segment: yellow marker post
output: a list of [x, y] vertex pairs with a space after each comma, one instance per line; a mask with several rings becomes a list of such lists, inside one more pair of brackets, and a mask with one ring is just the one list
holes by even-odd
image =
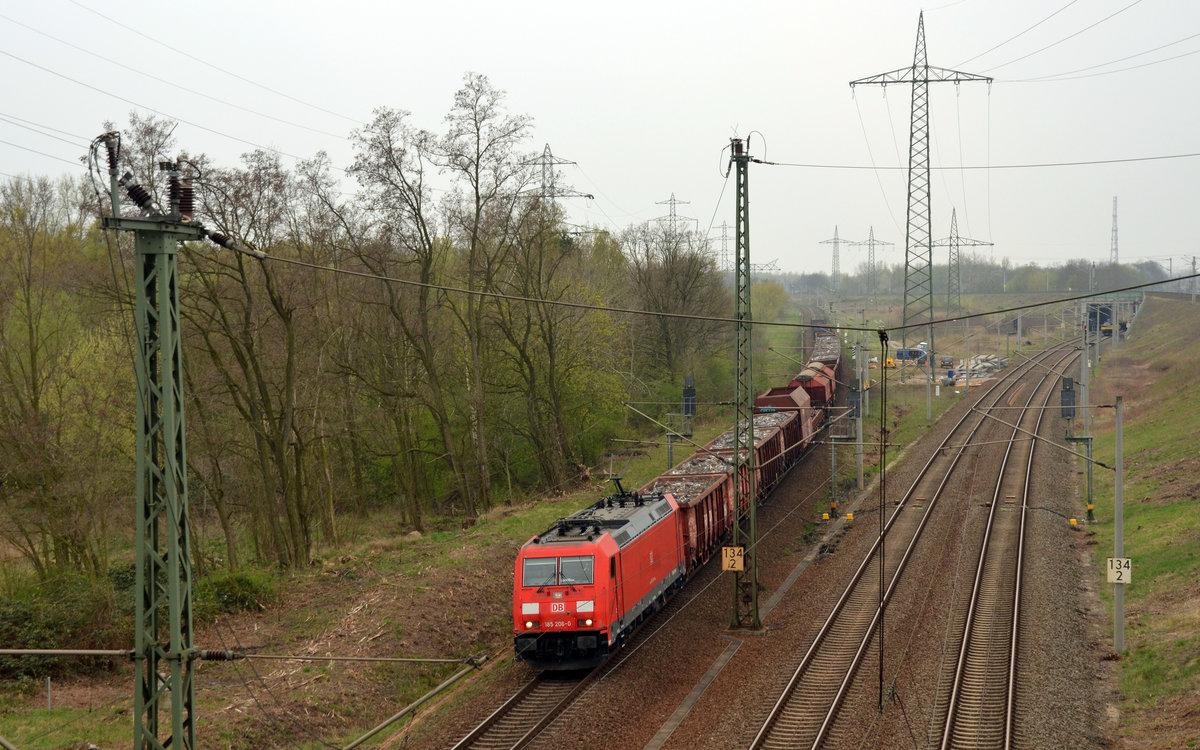
[[847, 513], [846, 518], [849, 521], [853, 521], [853, 516], [855, 515], [851, 512], [852, 513]]

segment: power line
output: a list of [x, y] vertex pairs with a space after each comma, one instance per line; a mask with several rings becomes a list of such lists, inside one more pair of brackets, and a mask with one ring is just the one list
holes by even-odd
[[226, 100], [221, 99], [157, 76], [135, 67], [117, 61], [89, 50], [83, 47], [59, 38], [0, 13], [0, 18], [34, 32], [59, 43], [111, 64], [179, 90], [261, 117], [315, 133], [345, 140], [346, 136], [337, 134], [284, 119], [248, 108]]
[[[1197, 54], [1200, 50], [1195, 50], [1190, 52], [1183, 53], [1166, 58], [1117, 69], [1081, 75], [1060, 74], [1056, 77], [1042, 77], [1027, 79], [1013, 79], [1005, 82], [1020, 83], [1049, 83], [1082, 79], [1109, 75], [1138, 69], [1172, 61]], [[1090, 67], [1101, 67], [1114, 63], [1109, 62]]]
[[69, 0], [75, 5], [170, 51], [183, 56], [225, 74], [269, 92], [311, 108], [346, 120], [358, 125], [366, 124], [356, 119], [303, 100], [247, 78], [238, 74], [220, 67], [201, 58], [182, 51], [155, 38], [120, 22], [76, 0]]
[[3, 50], [0, 50], [1, 54], [28, 65], [101, 94], [111, 97], [140, 108], [219, 136], [245, 144], [261, 150], [278, 154], [302, 161], [302, 157], [277, 149], [269, 147], [198, 124], [146, 105], [137, 102], [76, 79]]
[[[1200, 152], [1188, 153], [1135, 157], [1056, 162], [1028, 163], [1020, 164], [958, 165], [930, 166], [931, 170], [996, 170], [1050, 168], [1097, 165], [1192, 158], [1200, 156]], [[881, 170], [907, 170], [907, 166], [879, 166], [766, 161], [756, 159], [755, 162], [766, 165], [814, 169]]]
[[[264, 262], [272, 261], [325, 272], [425, 289], [510, 301], [618, 314], [724, 323], [738, 323], [736, 318], [653, 311], [603, 306], [594, 304], [538, 298], [435, 284], [328, 266], [265, 254], [254, 250], [234, 247], [236, 251]], [[1147, 282], [1128, 286], [988, 311], [961, 315], [905, 326], [892, 326], [885, 329], [891, 331], [936, 325], [1082, 300], [1117, 293], [1137, 290], [1200, 277], [1200, 272]], [[825, 324], [802, 323], [782, 321], [748, 321], [755, 326], [808, 329], [825, 327]], [[877, 332], [877, 328], [850, 326], [838, 326], [845, 331]]]
[[0, 115], [0, 120], [14, 126], [22, 128], [46, 137], [51, 138], [76, 147], [86, 147], [87, 141], [75, 141], [45, 132], [36, 127], [15, 121]]
[[75, 138], [85, 144], [91, 142], [91, 137], [84, 136], [23, 118], [11, 114], [0, 112], [0, 117], [18, 121], [46, 130], [55, 132]]
[[[853, 88], [852, 94], [858, 114], [863, 135], [869, 158], [872, 163], [870, 168], [875, 172], [876, 179], [889, 214], [897, 231], [902, 231], [888, 198], [888, 193], [883, 184], [880, 174], [881, 170], [890, 168], [876, 165], [861, 110], [856, 96], [853, 96]], [[893, 141], [895, 146], [894, 126], [893, 128]], [[782, 164], [786, 166], [799, 166], [801, 165]], [[890, 110], [889, 106], [889, 124], [891, 124]], [[897, 148], [897, 158], [899, 158], [898, 145]], [[886, 103], [886, 92], [884, 96]]]
[[981, 53], [978, 54], [973, 57], [956, 64], [954, 67], [959, 67], [975, 60], [1013, 41], [1039, 26], [1073, 5], [1079, 0], [1072, 0], [1065, 5], [1026, 29]]
[[[1139, 57], [1200, 37], [1200, 33], [1196, 33], [1154, 48], [1120, 58], [1074, 70], [1023, 79], [1005, 79], [1009, 82], [1033, 82], [1068, 76], [1127, 61]], [[1194, 54], [1199, 50], [1146, 64], [1155, 64]], [[1120, 72], [1119, 70], [1105, 72], [1098, 75]], [[1142, 66], [1134, 66], [1120, 70], [1127, 70]]]
[[4, 140], [0, 140], [0, 143], [53, 159], [69, 164], [76, 167], [82, 166], [77, 162], [73, 161], [41, 151], [24, 146]]
[[1052, 48], [1077, 36], [1105, 22], [1131, 8], [1141, 3], [1144, 0], [1134, 0], [1134, 2], [1082, 29], [1066, 37], [1046, 46], [1017, 58], [993, 67], [984, 72], [990, 72], [1023, 60]]

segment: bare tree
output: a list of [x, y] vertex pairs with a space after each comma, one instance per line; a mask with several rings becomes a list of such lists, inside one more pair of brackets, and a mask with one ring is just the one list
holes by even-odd
[[[372, 273], [386, 277], [397, 277], [417, 282], [415, 289], [381, 282], [376, 288], [379, 302], [390, 315], [400, 334], [391, 355], [398, 376], [392, 384], [392, 409], [406, 409], [415, 397], [427, 412], [441, 440], [442, 454], [466, 503], [468, 513], [474, 513], [479, 501], [465, 465], [456, 427], [461, 424], [460, 403], [444, 376], [453, 370], [454, 348], [446, 345], [450, 333], [445, 294], [433, 286], [444, 279], [444, 266], [450, 250], [445, 231], [439, 231], [438, 216], [427, 180], [436, 170], [436, 136], [409, 124], [407, 112], [381, 108], [372, 123], [352, 135], [358, 153], [350, 171], [362, 185], [365, 208], [375, 216], [370, 238], [355, 245], [358, 260]], [[417, 377], [411, 380], [406, 377], [409, 370], [404, 363], [410, 358], [417, 369]]]
[[[485, 76], [469, 72], [454, 99], [454, 104], [446, 119], [449, 129], [438, 145], [440, 164], [456, 185], [443, 201], [452, 243], [463, 255], [455, 270], [463, 276], [468, 291], [493, 291], [529, 213], [538, 204], [519, 193], [533, 178], [529, 160], [517, 150], [528, 137], [530, 118], [507, 114], [503, 106], [504, 92], [493, 86]], [[490, 339], [487, 311], [493, 303], [486, 297], [469, 294], [448, 299], [464, 333], [466, 345], [468, 416], [473, 447], [474, 485], [472, 495], [484, 509], [490, 504], [489, 438], [484, 423], [488, 395], [483, 382]]]
[[[731, 305], [729, 295], [722, 283], [713, 258], [697, 233], [659, 224], [644, 224], [627, 230], [621, 236], [623, 250], [630, 261], [631, 281], [638, 302], [646, 311], [701, 316], [728, 316]], [[698, 353], [712, 351], [712, 342], [728, 335], [728, 326], [699, 320], [657, 316], [646, 325], [645, 340], [649, 345], [642, 353], [652, 364], [676, 374]]]
[[[280, 565], [306, 565], [311, 555], [314, 517], [321, 511], [314, 503], [308, 466], [313, 439], [313, 405], [319, 385], [313, 367], [319, 347], [303, 346], [319, 334], [313, 315], [314, 302], [311, 271], [197, 244], [186, 253], [196, 272], [185, 277], [181, 306], [198, 349], [206, 353], [214, 380], [199, 385], [218, 388], [238, 415], [251, 442], [241, 450], [256, 463], [261, 495], [250, 506], [255, 518], [269, 530], [269, 550]], [[205, 174], [204, 217], [220, 230], [247, 245], [279, 257], [305, 259], [309, 247], [297, 233], [297, 180], [281, 166], [278, 155], [258, 151], [243, 156], [244, 169], [210, 170]]]
[[565, 232], [553, 204], [547, 204], [519, 239], [501, 290], [536, 302], [501, 302], [494, 311], [495, 324], [508, 344], [501, 349], [506, 366], [497, 370], [490, 379], [502, 393], [511, 393], [525, 409], [510, 409], [505, 428], [524, 437], [531, 447], [545, 486], [559, 487], [573, 475], [583, 458], [577, 438], [582, 425], [591, 422], [586, 411], [616, 407], [613, 388], [600, 386], [599, 381], [612, 372], [611, 362], [624, 332], [624, 324], [607, 313], [554, 305], [555, 301], [590, 301], [605, 298], [612, 292], [610, 284], [619, 274], [596, 273], [604, 266], [592, 242], [578, 242]]

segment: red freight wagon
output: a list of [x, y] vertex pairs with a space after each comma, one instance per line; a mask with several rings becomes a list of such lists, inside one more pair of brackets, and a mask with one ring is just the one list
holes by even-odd
[[834, 367], [841, 359], [841, 340], [839, 334], [834, 331], [816, 331], [814, 335], [814, 346], [809, 361], [817, 361]]
[[815, 407], [822, 407], [834, 404], [834, 395], [836, 391], [836, 377], [834, 369], [829, 366], [817, 361], [810, 361], [802, 371], [796, 376], [791, 385], [797, 385], [804, 389], [809, 396], [811, 405]]
[[789, 422], [784, 426], [784, 442], [787, 453], [784, 464], [789, 467], [796, 462], [810, 443], [813, 435], [820, 424], [821, 412], [811, 408], [809, 395], [803, 388], [796, 385], [770, 388], [755, 399], [755, 407], [762, 414], [772, 411], [791, 412], [797, 414], [797, 419]]
[[513, 630], [516, 655], [536, 668], [579, 669], [596, 666], [631, 633], [645, 617], [657, 609], [684, 579], [686, 568], [679, 507], [670, 495], [623, 493], [599, 501], [558, 521], [556, 525], [525, 543], [517, 557], [514, 580]]
[[[775, 460], [784, 453], [783, 431], [779, 427], [780, 422], [786, 416], [781, 413], [754, 414], [755, 476], [757, 491], [760, 497], [782, 476], [786, 469], [782, 459]], [[722, 434], [707, 445], [706, 449], [733, 463], [734, 432], [730, 430]]]
[[[656, 478], [642, 492], [659, 492], [672, 495], [679, 505], [687, 565], [689, 570], [703, 564], [716, 549], [723, 535], [733, 525], [733, 489], [728, 466], [710, 455], [707, 462], [686, 461], [667, 474]], [[688, 464], [703, 472], [710, 462], [724, 467], [724, 473], [689, 473]]]

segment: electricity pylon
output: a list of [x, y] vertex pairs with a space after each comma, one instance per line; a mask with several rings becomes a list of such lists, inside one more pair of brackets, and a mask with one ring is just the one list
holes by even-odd
[[671, 234], [677, 233], [677, 225], [679, 221], [689, 221], [696, 222], [694, 218], [678, 215], [677, 210], [677, 205], [686, 205], [691, 203], [688, 201], [677, 200], [672, 192], [669, 199], [656, 202], [656, 205], [669, 205], [669, 211], [667, 215], [658, 217], [654, 220], [668, 225]]
[[728, 223], [723, 221], [721, 227], [721, 247], [719, 259], [719, 270], [724, 271], [731, 268], [728, 256]]
[[578, 197], [593, 199], [593, 195], [577, 191], [571, 188], [558, 188], [557, 183], [557, 177], [556, 166], [568, 164], [573, 165], [577, 162], [555, 157], [552, 153], [548, 142], [540, 158], [524, 163], [541, 167], [541, 179], [538, 191], [539, 197], [553, 199], [557, 198]]
[[736, 349], [736, 373], [734, 436], [734, 477], [746, 477], [746, 482], [734, 481], [734, 517], [732, 544], [735, 549], [742, 547], [742, 570], [734, 569], [734, 610], [730, 626], [735, 629], [761, 629], [758, 602], [756, 508], [757, 504], [754, 454], [755, 444], [753, 403], [755, 395], [752, 382], [751, 275], [749, 227], [748, 166], [751, 159], [745, 141], [734, 137], [731, 141], [731, 161], [736, 171], [735, 231]]
[[910, 157], [908, 173], [908, 198], [904, 305], [902, 342], [906, 343], [907, 326], [927, 320], [930, 325], [929, 338], [930, 352], [935, 352], [932, 327], [933, 311], [930, 191], [928, 84], [932, 82], [946, 82], [993, 81], [991, 77], [930, 66], [927, 61], [922, 11], [919, 18], [912, 66], [850, 82], [851, 87], [862, 84], [888, 85], [898, 83], [912, 83], [912, 98], [910, 128]]
[[852, 246], [866, 246], [868, 250], [867, 273], [867, 287], [868, 297], [873, 305], [877, 300], [876, 295], [876, 289], [877, 285], [876, 274], [875, 249], [876, 245], [894, 245], [894, 243], [875, 239], [872, 226], [869, 233], [869, 238], [865, 241], [846, 243]]
[[838, 229], [836, 225], [834, 235], [831, 239], [820, 241], [820, 244], [832, 244], [833, 248], [832, 255], [831, 290], [832, 295], [836, 297], [838, 291], [840, 271], [840, 245], [841, 241], [838, 234]]
[[947, 296], [947, 310], [952, 313], [961, 311], [961, 269], [959, 247], [964, 246], [991, 246], [995, 243], [961, 237], [958, 233], [956, 217], [956, 209], [952, 209], [952, 219], [950, 236], [933, 242], [932, 246], [949, 246], [948, 272], [949, 276]]
[[1113, 196], [1113, 203], [1112, 226], [1111, 242], [1110, 263], [1114, 265], [1119, 264], [1118, 245], [1118, 224], [1117, 220], [1118, 216], [1118, 205], [1117, 196]]

